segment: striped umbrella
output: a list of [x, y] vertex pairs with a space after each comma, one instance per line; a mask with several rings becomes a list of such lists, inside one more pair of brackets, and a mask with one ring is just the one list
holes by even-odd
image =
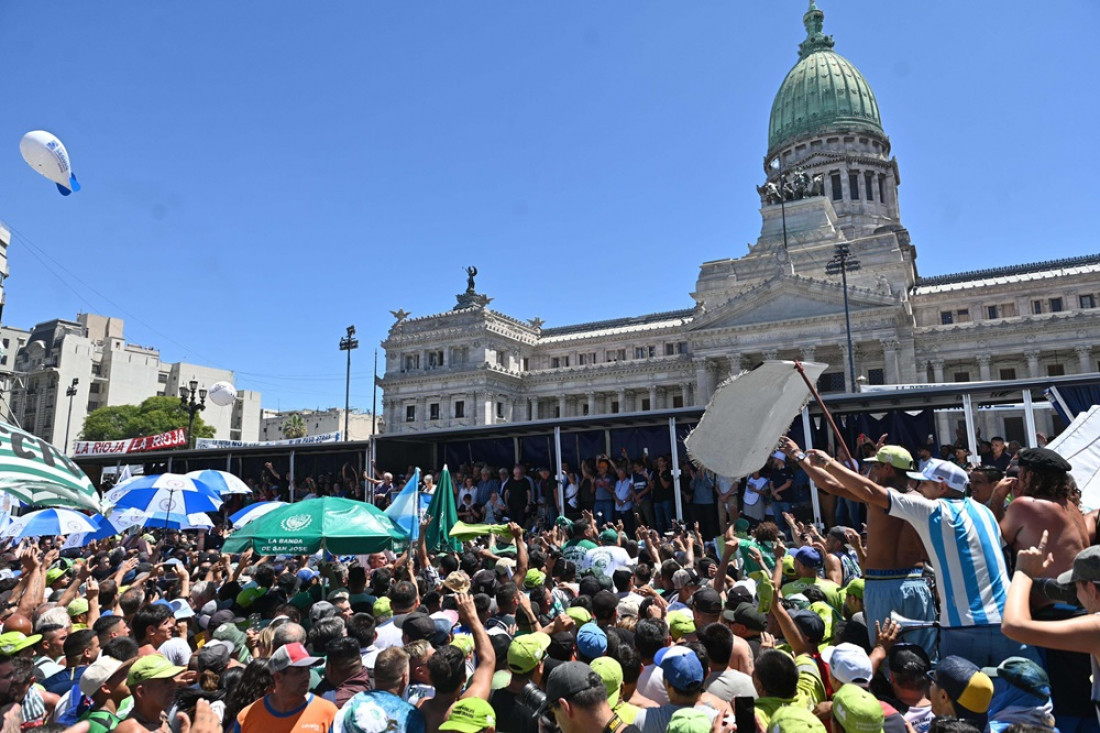
[[258, 502], [250, 505], [229, 516], [229, 520], [234, 527], [239, 527], [263, 516], [269, 512], [287, 504], [286, 502], [278, 501], [268, 501], [264, 502]]
[[125, 509], [112, 512], [109, 517], [98, 515], [90, 519], [97, 529], [93, 531], [70, 535], [62, 549], [67, 549], [83, 547], [94, 541], [108, 538], [121, 534], [130, 527], [142, 525], [147, 519], [148, 515], [136, 509]]
[[0, 423], [0, 491], [5, 492], [28, 504], [42, 506], [57, 506], [100, 511], [100, 501], [95, 487], [79, 467], [67, 456], [44, 440], [11, 425]]
[[149, 515], [170, 521], [170, 514], [187, 515], [202, 512], [217, 511], [223, 502], [214, 489], [203, 483], [179, 474], [166, 474], [143, 476], [109, 492], [107, 497], [117, 509], [135, 508]]
[[185, 476], [201, 482], [214, 489], [222, 496], [234, 494], [252, 495], [252, 489], [242, 480], [229, 472], [214, 470], [189, 471]]
[[29, 513], [13, 519], [10, 525], [5, 528], [0, 536], [17, 539], [25, 537], [61, 536], [94, 531], [96, 528], [90, 518], [75, 511], [64, 509], [51, 508]]

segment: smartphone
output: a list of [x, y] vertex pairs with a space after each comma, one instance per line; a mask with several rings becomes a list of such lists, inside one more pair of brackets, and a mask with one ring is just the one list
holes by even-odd
[[738, 731], [754, 731], [756, 727], [755, 710], [755, 702], [754, 698], [747, 696], [734, 697], [733, 703], [734, 715], [734, 720]]

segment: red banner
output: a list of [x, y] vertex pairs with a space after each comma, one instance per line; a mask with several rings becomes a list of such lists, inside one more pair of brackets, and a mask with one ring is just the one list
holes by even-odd
[[122, 454], [167, 449], [187, 445], [186, 429], [180, 428], [156, 435], [113, 441], [74, 441], [73, 456], [108, 454]]

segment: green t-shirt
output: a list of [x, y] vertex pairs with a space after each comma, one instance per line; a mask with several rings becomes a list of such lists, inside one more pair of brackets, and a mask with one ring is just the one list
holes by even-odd
[[829, 580], [821, 578], [801, 578], [782, 586], [782, 593], [787, 599], [792, 595], [800, 593], [810, 587], [816, 586], [823, 592], [829, 605], [839, 613], [843, 613], [844, 603], [844, 595], [838, 585]]
[[799, 674], [796, 694], [795, 698], [760, 697], [755, 702], [755, 711], [763, 727], [766, 729], [772, 718], [781, 707], [794, 706], [802, 708], [812, 712], [816, 705], [826, 699], [825, 690], [815, 661], [808, 655], [799, 655], [795, 660]]
[[565, 543], [563, 547], [563, 557], [575, 563], [579, 569], [584, 561], [587, 551], [599, 547], [596, 543], [587, 539], [573, 539]]
[[[739, 537], [739, 551], [744, 563], [744, 570], [745, 574], [761, 570], [765, 570], [770, 575], [775, 565], [774, 550], [757, 542], [756, 540], [750, 537]], [[760, 551], [765, 563], [766, 567], [762, 568], [752, 557], [751, 548], [755, 548]]]
[[115, 714], [103, 709], [92, 709], [87, 711], [79, 717], [79, 721], [89, 721], [89, 733], [109, 733], [115, 729], [123, 719]]

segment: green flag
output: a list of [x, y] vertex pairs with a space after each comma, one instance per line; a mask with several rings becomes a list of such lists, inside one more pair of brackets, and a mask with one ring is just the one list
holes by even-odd
[[449, 551], [457, 552], [462, 544], [458, 539], [450, 536], [450, 531], [458, 521], [453, 483], [448, 468], [444, 465], [438, 484], [429, 504], [427, 512], [431, 519], [426, 531], [426, 547], [430, 552]]
[[494, 534], [504, 538], [511, 538], [512, 536], [508, 525], [468, 524], [458, 520], [449, 532], [450, 537], [454, 538], [460, 541], [466, 541], [490, 534]]

